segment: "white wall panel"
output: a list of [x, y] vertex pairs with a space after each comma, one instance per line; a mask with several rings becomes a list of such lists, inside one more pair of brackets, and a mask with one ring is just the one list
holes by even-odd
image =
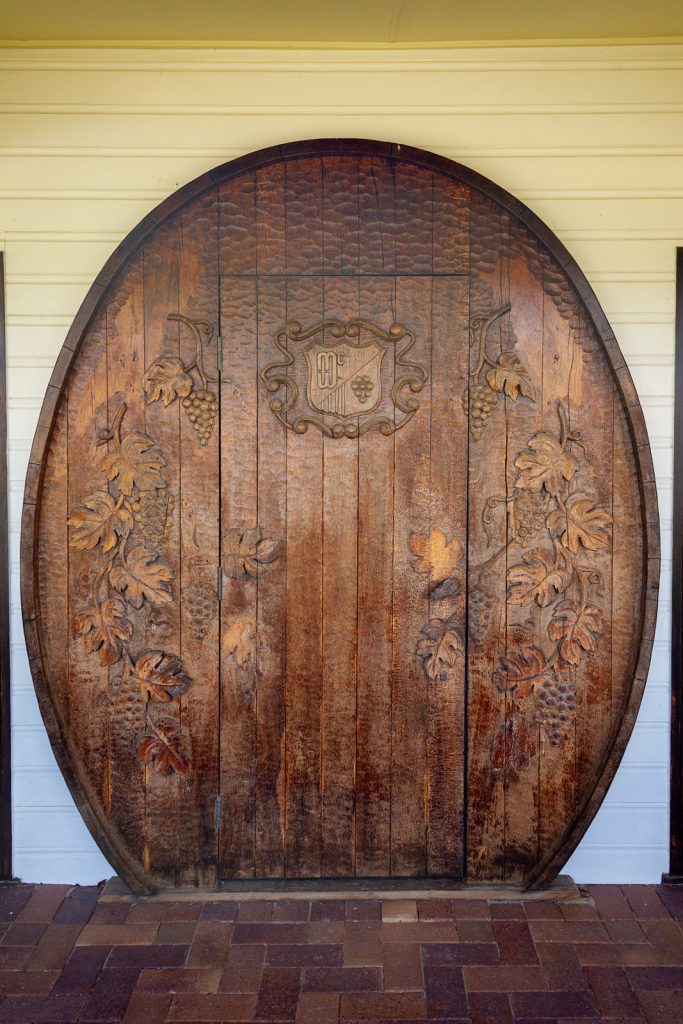
[[0, 247], [6, 250], [9, 410], [10, 554], [12, 568], [13, 770], [16, 874], [30, 881], [96, 882], [110, 872], [75, 809], [55, 762], [40, 719], [23, 645], [18, 594], [19, 525], [24, 471], [44, 389], [68, 326], [91, 280], [122, 237], [162, 198], [207, 169], [251, 150], [297, 139], [326, 136], [370, 137], [421, 146], [466, 163], [523, 199], [560, 235], [588, 276], [612, 322], [640, 392], [651, 437], [663, 524], [662, 599], [649, 681], [634, 736], [602, 809], [567, 868], [578, 881], [655, 882], [667, 865], [667, 824], [674, 329], [674, 265], [676, 244], [683, 244], [683, 46], [633, 46], [395, 52], [107, 51], [16, 50], [0, 52]]

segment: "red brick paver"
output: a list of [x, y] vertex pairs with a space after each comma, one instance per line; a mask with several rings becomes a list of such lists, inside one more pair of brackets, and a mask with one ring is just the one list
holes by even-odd
[[284, 899], [251, 901], [99, 903], [97, 887], [0, 885], [0, 1022], [11, 1024], [169, 1024], [173, 1021], [278, 1024], [555, 1024], [683, 1024], [683, 890], [656, 886], [593, 886], [585, 898], [567, 902], [510, 900], [505, 902], [440, 898], [409, 901]]

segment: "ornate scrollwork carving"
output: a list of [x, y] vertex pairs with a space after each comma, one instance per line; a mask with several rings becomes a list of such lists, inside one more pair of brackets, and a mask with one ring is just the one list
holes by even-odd
[[[311, 424], [330, 438], [356, 438], [375, 428], [387, 437], [407, 424], [419, 408], [419, 401], [411, 396], [421, 392], [427, 378], [426, 370], [416, 363], [407, 362], [406, 357], [414, 345], [415, 337], [404, 325], [394, 323], [386, 331], [370, 320], [354, 319], [346, 321], [327, 319], [304, 329], [298, 321], [291, 321], [275, 334], [275, 343], [284, 358], [273, 361], [262, 370], [261, 379], [268, 392], [277, 396], [270, 401], [270, 409], [287, 428], [303, 435]], [[387, 351], [392, 354], [393, 372], [382, 364]], [[305, 396], [297, 381], [303, 378], [307, 380]]]

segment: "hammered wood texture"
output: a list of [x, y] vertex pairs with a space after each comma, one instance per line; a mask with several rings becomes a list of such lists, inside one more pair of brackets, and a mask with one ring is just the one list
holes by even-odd
[[658, 570], [656, 500], [642, 413], [615, 341], [590, 289], [561, 246], [519, 203], [465, 169], [422, 153], [369, 144], [323, 143], [294, 146], [228, 165], [184, 190], [142, 223], [100, 276], [69, 335], [46, 401], [29, 469], [24, 536], [24, 611], [33, 671], [53, 745], [88, 823], [117, 869], [134, 887], [212, 885], [220, 878], [432, 877], [533, 884], [550, 879], [587, 826], [616, 768], [637, 711], [652, 639]]

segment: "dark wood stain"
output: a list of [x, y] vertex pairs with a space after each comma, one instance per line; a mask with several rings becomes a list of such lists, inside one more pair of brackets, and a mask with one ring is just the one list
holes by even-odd
[[659, 546], [654, 476], [642, 411], [613, 334], [589, 286], [563, 246], [523, 205], [472, 171], [421, 151], [368, 141], [321, 141], [274, 148], [220, 167], [173, 195], [140, 224], [107, 263], [76, 317], [50, 383], [29, 462], [22, 539], [23, 611], [31, 668], [53, 748], [88, 826], [115, 868], [136, 891], [267, 879], [432, 878], [540, 886], [550, 882], [578, 842], [604, 796], [633, 727], [649, 662], [656, 610]]

